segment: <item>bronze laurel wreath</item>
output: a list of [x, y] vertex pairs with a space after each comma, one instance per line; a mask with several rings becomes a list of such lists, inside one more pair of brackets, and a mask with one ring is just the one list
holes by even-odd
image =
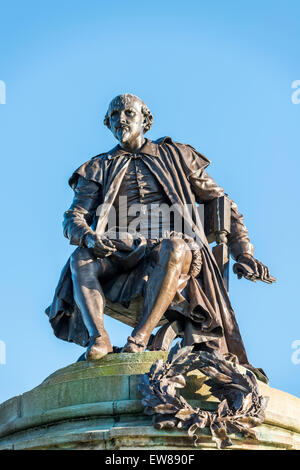
[[[143, 375], [139, 385], [139, 389], [143, 396], [142, 402], [145, 407], [144, 412], [149, 415], [154, 415], [154, 426], [158, 429], [171, 429], [176, 427], [180, 429], [187, 429], [189, 436], [194, 438], [194, 444], [198, 445], [197, 431], [209, 426], [212, 437], [219, 449], [232, 445], [228, 434], [237, 432], [248, 438], [257, 439], [256, 433], [252, 428], [264, 422], [264, 412], [268, 399], [259, 395], [255, 376], [252, 372], [247, 370], [245, 374], [241, 373], [235, 363], [227, 361], [219, 352], [192, 351], [193, 347], [189, 346], [181, 348], [178, 342], [170, 351], [167, 361], [159, 360], [152, 365], [150, 372]], [[184, 388], [186, 384], [185, 375], [196, 368], [210, 378], [205, 382], [211, 389], [211, 394], [219, 399], [220, 403], [217, 410], [212, 412], [193, 407], [178, 393], [178, 389]]]

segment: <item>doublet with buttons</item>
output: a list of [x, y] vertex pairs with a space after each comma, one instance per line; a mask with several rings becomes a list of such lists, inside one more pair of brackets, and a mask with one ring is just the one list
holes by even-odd
[[113, 206], [116, 212], [116, 218], [117, 226], [125, 230], [131, 227], [141, 234], [148, 238], [162, 237], [164, 232], [173, 230], [170, 218], [161, 208], [162, 204], [170, 205], [170, 203], [157, 179], [144, 162], [142, 155], [132, 157], [122, 182], [117, 196], [114, 202]]

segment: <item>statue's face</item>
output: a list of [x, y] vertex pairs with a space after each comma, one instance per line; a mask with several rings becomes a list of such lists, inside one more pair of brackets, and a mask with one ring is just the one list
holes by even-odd
[[109, 117], [111, 131], [121, 144], [129, 144], [135, 141], [138, 137], [143, 136], [144, 130], [144, 116], [142, 112], [142, 105], [140, 101], [133, 99], [128, 100], [124, 103], [119, 101], [111, 107]]

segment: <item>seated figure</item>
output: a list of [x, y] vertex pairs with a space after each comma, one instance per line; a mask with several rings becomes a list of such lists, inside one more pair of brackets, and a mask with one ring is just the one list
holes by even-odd
[[[97, 360], [114, 350], [104, 326], [105, 305], [119, 305], [128, 310], [137, 298], [142, 299], [136, 316], [127, 322], [135, 327], [121, 351], [131, 353], [144, 351], [148, 347], [152, 331], [157, 325], [175, 320], [180, 322], [184, 345], [194, 345], [195, 349], [212, 348], [235, 355], [241, 364], [249, 364], [236, 320], [219, 267], [210, 249], [197, 208], [197, 203], [205, 205], [224, 195], [224, 191], [206, 172], [209, 160], [189, 145], [175, 142], [168, 136], [151, 142], [143, 136], [153, 123], [153, 116], [143, 101], [134, 95], [124, 94], [113, 99], [108, 108], [104, 122], [119, 142], [116, 147], [89, 160], [75, 171], [68, 182], [75, 192], [71, 207], [65, 213], [63, 225], [65, 236], [77, 247], [64, 267], [51, 305], [46, 311], [56, 336], [67, 341], [72, 341], [87, 348], [86, 360]], [[230, 201], [230, 231], [227, 238], [230, 255], [246, 269], [248, 279], [272, 282], [268, 268], [254, 258], [254, 251], [241, 215], [235, 203]]]

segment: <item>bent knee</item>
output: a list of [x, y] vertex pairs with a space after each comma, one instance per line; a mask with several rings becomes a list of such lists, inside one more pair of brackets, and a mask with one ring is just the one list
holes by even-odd
[[171, 261], [175, 263], [179, 263], [184, 261], [187, 253], [189, 253], [190, 250], [189, 250], [188, 246], [184, 240], [177, 238], [171, 238], [173, 239], [168, 239], [163, 241], [163, 245], [162, 246], [165, 252], [167, 252], [168, 256], [170, 260]]
[[89, 249], [84, 247], [79, 247], [71, 254], [70, 259], [70, 267], [72, 272], [73, 272], [77, 271], [79, 267], [85, 266], [85, 265], [93, 260], [93, 258]]

